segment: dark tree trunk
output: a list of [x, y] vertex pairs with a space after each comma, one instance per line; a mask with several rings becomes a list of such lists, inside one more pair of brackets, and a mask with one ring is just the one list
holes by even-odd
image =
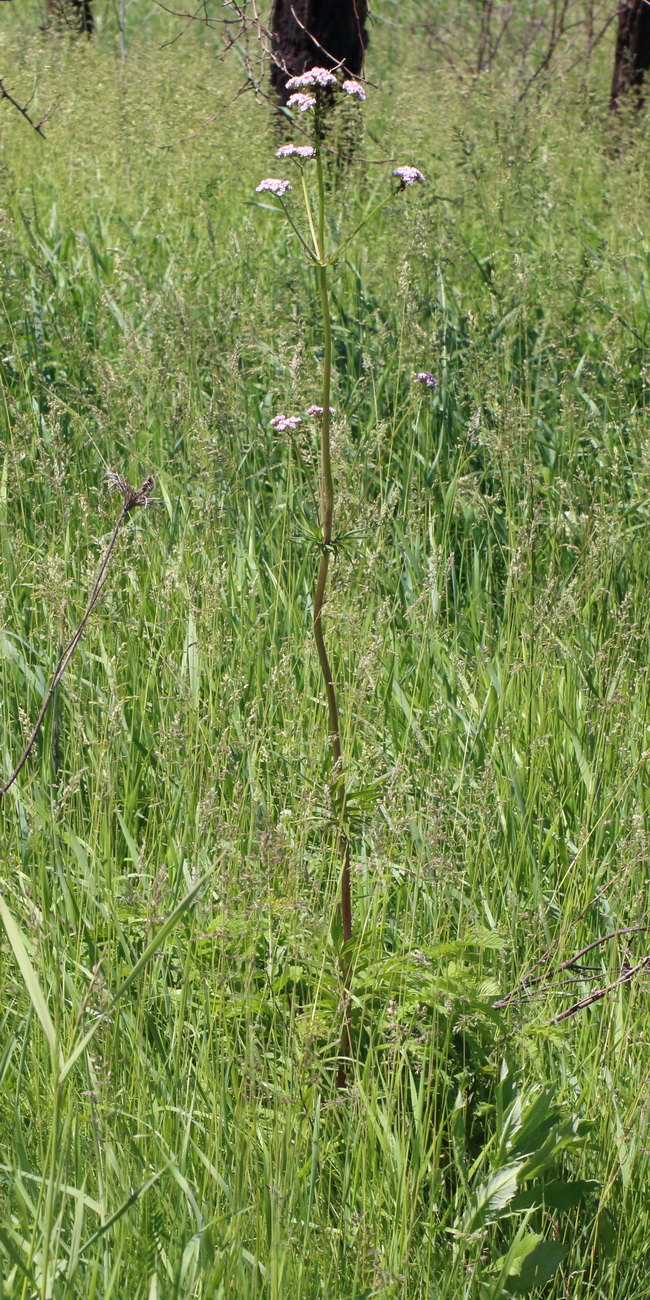
[[616, 108], [618, 99], [631, 89], [635, 92], [637, 106], [641, 106], [644, 100], [641, 91], [646, 72], [650, 69], [650, 5], [644, 0], [619, 0], [619, 13], [618, 28], [611, 96], [611, 108]]
[[94, 32], [94, 19], [92, 9], [92, 0], [46, 0], [46, 11], [48, 18], [58, 20], [68, 26], [89, 36]]
[[286, 100], [285, 86], [288, 78], [316, 66], [334, 67], [340, 64], [350, 77], [361, 73], [367, 37], [366, 32], [367, 0], [274, 0], [272, 27], [274, 64], [271, 73], [271, 81], [281, 99]]

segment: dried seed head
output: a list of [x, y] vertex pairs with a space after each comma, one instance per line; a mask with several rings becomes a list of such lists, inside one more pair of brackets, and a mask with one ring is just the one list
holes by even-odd
[[156, 480], [151, 476], [147, 476], [138, 490], [133, 488], [125, 477], [111, 470], [107, 470], [105, 477], [110, 490], [120, 491], [122, 493], [125, 511], [129, 511], [137, 507], [146, 506]]

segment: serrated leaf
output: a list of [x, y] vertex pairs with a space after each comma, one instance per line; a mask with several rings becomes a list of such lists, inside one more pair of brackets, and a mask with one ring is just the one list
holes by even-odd
[[467, 1234], [472, 1234], [498, 1218], [502, 1210], [512, 1201], [517, 1191], [517, 1180], [521, 1167], [520, 1162], [514, 1162], [499, 1169], [473, 1191], [462, 1225], [462, 1231]]

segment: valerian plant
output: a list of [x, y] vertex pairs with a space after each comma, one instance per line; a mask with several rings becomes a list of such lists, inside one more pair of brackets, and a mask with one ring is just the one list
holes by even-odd
[[[334, 243], [326, 217], [329, 195], [325, 177], [324, 154], [326, 148], [325, 121], [341, 94], [363, 102], [367, 95], [362, 83], [349, 79], [340, 81], [335, 72], [318, 66], [288, 80], [287, 88], [292, 91], [286, 106], [301, 116], [301, 132], [310, 143], [284, 143], [275, 156], [296, 166], [302, 201], [302, 213], [288, 197], [295, 187], [288, 179], [272, 177], [261, 180], [256, 192], [271, 194], [299, 242], [303, 254], [316, 270], [320, 300], [323, 343], [322, 393], [320, 404], [312, 404], [307, 414], [320, 420], [320, 489], [318, 539], [320, 555], [313, 602], [313, 631], [327, 702], [332, 765], [329, 778], [331, 799], [340, 856], [340, 910], [344, 957], [344, 983], [349, 992], [349, 964], [353, 925], [351, 886], [351, 853], [348, 823], [348, 788], [341, 738], [339, 699], [324, 634], [323, 617], [330, 561], [339, 540], [334, 531], [335, 505], [331, 441], [332, 329], [329, 279], [359, 233], [397, 194], [425, 180], [419, 168], [399, 165], [391, 174], [398, 183], [370, 209], [352, 231]], [[347, 1015], [345, 1011], [339, 1070], [339, 1086], [345, 1082], [345, 1061], [350, 1052]], [[270, 422], [279, 431], [292, 433], [301, 422], [301, 416], [280, 414]], [[422, 386], [435, 387], [435, 378], [427, 371], [416, 376]], [[308, 128], [302, 129], [303, 114]]]

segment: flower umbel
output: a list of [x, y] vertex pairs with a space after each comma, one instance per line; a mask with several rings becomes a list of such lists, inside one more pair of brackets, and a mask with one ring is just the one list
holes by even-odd
[[287, 143], [278, 149], [275, 156], [281, 158], [296, 156], [305, 159], [315, 157], [316, 152], [314, 147], [309, 145], [303, 145], [297, 146], [292, 143]]
[[433, 390], [437, 385], [437, 379], [429, 372], [423, 371], [425, 372], [417, 372], [417, 378], [418, 382], [427, 387]]
[[416, 183], [420, 183], [424, 182], [424, 176], [420, 170], [411, 166], [402, 166], [393, 170], [392, 175], [398, 178], [401, 182], [403, 187], [411, 186]]
[[270, 421], [271, 427], [275, 428], [279, 431], [284, 431], [288, 430], [293, 431], [302, 422], [300, 417], [294, 416], [287, 416], [280, 414]]
[[294, 90], [298, 90], [306, 88], [325, 87], [337, 84], [335, 75], [328, 69], [321, 67], [316, 67], [299, 75], [291, 77], [286, 84], [287, 89]]
[[[307, 415], [310, 416], [322, 415], [324, 411], [323, 407], [319, 405], [314, 404], [309, 407], [307, 411]], [[330, 406], [329, 410], [331, 414], [335, 414], [335, 408]]]
[[300, 112], [304, 112], [316, 105], [316, 98], [307, 94], [298, 92], [290, 96], [287, 102], [287, 108], [296, 107]]
[[269, 191], [280, 197], [292, 189], [290, 182], [286, 180], [273, 178], [265, 178], [256, 188], [256, 192], [262, 192]]
[[366, 98], [366, 92], [363, 86], [358, 82], [352, 79], [348, 79], [342, 82], [342, 90], [349, 95], [357, 97], [360, 101], [364, 101]]

